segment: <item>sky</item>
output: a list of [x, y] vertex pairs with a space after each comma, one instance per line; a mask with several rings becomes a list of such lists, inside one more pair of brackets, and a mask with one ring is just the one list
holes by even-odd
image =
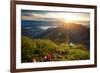
[[[90, 18], [90, 14], [88, 13], [78, 13], [74, 12], [60, 11], [46, 11], [32, 10], [21, 10], [21, 19], [24, 20], [29, 20], [42, 21], [63, 21], [67, 23], [70, 22], [75, 22], [83, 24], [81, 23], [83, 22], [89, 22]], [[88, 23], [85, 23], [85, 25], [88, 25]]]

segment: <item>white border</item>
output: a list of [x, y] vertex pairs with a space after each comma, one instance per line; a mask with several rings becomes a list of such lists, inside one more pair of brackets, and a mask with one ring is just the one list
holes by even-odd
[[[43, 6], [29, 5], [16, 5], [16, 67], [17, 69], [30, 68], [34, 68], [49, 67], [66, 66], [81, 65], [85, 65], [94, 64], [94, 9], [89, 9], [79, 8], [75, 8], [61, 7], [57, 7]], [[91, 43], [90, 44], [90, 60], [84, 60], [72, 61], [68, 61], [54, 62], [46, 62], [32, 63], [21, 63], [21, 9], [32, 10], [43, 10], [58, 11], [69, 11], [73, 12], [71, 11], [76, 12], [86, 12], [90, 13], [90, 37], [91, 35], [90, 39]]]

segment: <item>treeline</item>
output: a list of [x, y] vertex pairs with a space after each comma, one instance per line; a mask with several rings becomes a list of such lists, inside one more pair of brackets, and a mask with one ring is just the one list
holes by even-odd
[[34, 39], [24, 36], [22, 36], [21, 43], [21, 61], [24, 62], [32, 62], [33, 60], [33, 59], [37, 61], [38, 62], [40, 62], [43, 57], [49, 54], [52, 54], [53, 58], [53, 61], [58, 61], [73, 60], [84, 60], [89, 59], [90, 55], [89, 51], [82, 45], [74, 45], [76, 44], [72, 45], [63, 43], [59, 44], [56, 44], [52, 41], [48, 39]]

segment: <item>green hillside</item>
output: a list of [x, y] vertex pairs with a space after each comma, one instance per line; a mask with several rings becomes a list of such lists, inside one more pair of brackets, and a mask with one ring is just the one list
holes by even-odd
[[[87, 50], [87, 48], [80, 44], [76, 44], [70, 45], [71, 44], [61, 43], [57, 44], [52, 41], [53, 40], [47, 39], [34, 39], [24, 36], [22, 36], [22, 40], [20, 41], [22, 41], [21, 50], [21, 55], [22, 59], [21, 57], [22, 60], [20, 61], [25, 62], [33, 62], [33, 58], [36, 62], [44, 62], [44, 60], [43, 60], [45, 56], [49, 55], [48, 54], [52, 55], [52, 59], [50, 61], [60, 61], [75, 60], [86, 60], [90, 58], [89, 50]], [[48, 61], [50, 60], [46, 60]]]

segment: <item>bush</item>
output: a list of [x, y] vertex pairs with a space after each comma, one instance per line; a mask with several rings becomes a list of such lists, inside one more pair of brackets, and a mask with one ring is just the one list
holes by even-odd
[[53, 53], [58, 46], [50, 40], [46, 40], [45, 38], [45, 40], [41, 39], [35, 39], [33, 40], [30, 38], [23, 36], [22, 39], [22, 50], [21, 48], [22, 52], [22, 62], [31, 62], [33, 58], [34, 58], [39, 61], [40, 61], [40, 58], [43, 57], [49, 53]]
[[89, 59], [89, 52], [85, 50], [79, 49], [71, 49], [69, 52], [68, 56], [67, 54], [67, 59], [70, 60], [84, 60]]
[[72, 46], [69, 44], [62, 43], [60, 44], [56, 44], [52, 41], [48, 39], [35, 39], [29, 38], [25, 36], [23, 36], [22, 39], [21, 52], [22, 62], [32, 62], [32, 59], [36, 59], [35, 60], [40, 62], [42, 58], [50, 53], [54, 56], [54, 61], [58, 61], [73, 60], [85, 60], [90, 58], [90, 56], [89, 52], [84, 46], [80, 44], [81, 45], [72, 45]]

